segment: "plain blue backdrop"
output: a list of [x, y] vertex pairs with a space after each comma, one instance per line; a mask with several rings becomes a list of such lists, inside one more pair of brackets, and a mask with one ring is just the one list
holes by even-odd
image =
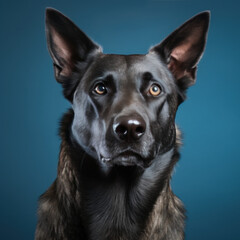
[[60, 140], [57, 134], [59, 120], [62, 114], [70, 105], [62, 96], [60, 87], [53, 77], [52, 62], [46, 48], [44, 25], [45, 7], [50, 6], [61, 11], [72, 19], [78, 26], [103, 47], [106, 53], [146, 53], [150, 46], [158, 43], [182, 23], [200, 11], [211, 10], [211, 23], [206, 51], [199, 65], [197, 84], [189, 90], [187, 100], [178, 110], [177, 121], [184, 133], [184, 142], [181, 159], [174, 171], [172, 186], [175, 192], [183, 201], [187, 209], [186, 240], [239, 240], [240, 218], [240, 159], [239, 155], [240, 85], [239, 73], [240, 67], [239, 59], [240, 51], [240, 26], [239, 9], [240, 5], [238, 1], [162, 0], [125, 1], [121, 0], [103, 1], [25, 1], [9, 0], [0, 2], [0, 92], [1, 109], [0, 126], [0, 146], [1, 150], [0, 169], [0, 240], [31, 240], [34, 236], [36, 221], [37, 199], [50, 185], [56, 177], [56, 173]]

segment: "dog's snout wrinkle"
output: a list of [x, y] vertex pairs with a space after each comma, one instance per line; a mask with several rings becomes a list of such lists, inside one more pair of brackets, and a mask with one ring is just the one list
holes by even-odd
[[146, 128], [146, 123], [142, 117], [138, 115], [134, 115], [132, 116], [121, 116], [116, 119], [113, 125], [113, 129], [115, 134], [120, 140], [129, 141], [134, 140], [138, 140], [144, 135]]

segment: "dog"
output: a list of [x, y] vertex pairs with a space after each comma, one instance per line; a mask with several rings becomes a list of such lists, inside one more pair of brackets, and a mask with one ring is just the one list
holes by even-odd
[[197, 66], [205, 48], [210, 16], [208, 11], [202, 12], [193, 17], [178, 28], [160, 43], [150, 48], [149, 53], [142, 55], [126, 55], [104, 54], [101, 47], [93, 41], [84, 33], [68, 18], [56, 10], [50, 8], [46, 9], [46, 32], [48, 48], [53, 61], [54, 72], [56, 80], [62, 84], [64, 97], [72, 103], [72, 108], [63, 116], [60, 127], [61, 147], [59, 159], [57, 178], [50, 187], [39, 199], [38, 220], [35, 236], [35, 240], [171, 240], [184, 240], [185, 210], [181, 201], [173, 194], [170, 185], [172, 171], [180, 156], [179, 151], [181, 144], [181, 134], [175, 123], [175, 116], [179, 105], [185, 100], [188, 87], [195, 83]]

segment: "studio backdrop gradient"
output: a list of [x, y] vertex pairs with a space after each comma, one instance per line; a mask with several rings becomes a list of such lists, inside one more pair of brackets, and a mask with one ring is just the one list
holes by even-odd
[[183, 201], [187, 210], [186, 233], [186, 240], [239, 240], [240, 218], [240, 146], [239, 142], [240, 126], [240, 82], [239, 75], [240, 65], [239, 61], [240, 49], [240, 19], [239, 14], [240, 2], [232, 0], [225, 1], [171, 0], [145, 0], [139, 1], [112, 0], [44, 1], [11, 0], [0, 2], [0, 56], [1, 102], [0, 133], [0, 188], [0, 240], [33, 240], [37, 217], [37, 199], [50, 185], [56, 178], [59, 147], [58, 124], [63, 113], [70, 107], [70, 103], [63, 98], [61, 86], [54, 79], [52, 64], [46, 45], [44, 16], [46, 7], [56, 8], [70, 18], [89, 36], [103, 47], [105, 53], [129, 54], [136, 53], [146, 53], [150, 47], [158, 43], [188, 19], [201, 11], [211, 10], [211, 21], [206, 49], [203, 57], [200, 61], [196, 85], [189, 89], [188, 98], [179, 108], [176, 121], [183, 132], [184, 144], [181, 150], [181, 158], [174, 171], [172, 182], [172, 187], [177, 196]]

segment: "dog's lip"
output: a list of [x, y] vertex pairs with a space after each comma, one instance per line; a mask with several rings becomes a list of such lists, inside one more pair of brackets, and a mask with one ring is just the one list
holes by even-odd
[[124, 158], [131, 157], [135, 157], [142, 158], [141, 154], [138, 153], [134, 151], [130, 150], [126, 150], [124, 151], [123, 151], [111, 157], [103, 157], [101, 154], [101, 157], [102, 161], [107, 162], [111, 161], [116, 158], [122, 157]]
[[135, 151], [131, 150], [125, 150], [111, 157], [105, 157], [101, 156], [101, 159], [103, 163], [111, 165], [114, 164], [120, 165], [129, 166], [139, 165], [145, 167], [149, 165], [151, 161], [151, 159], [143, 157], [141, 154]]

